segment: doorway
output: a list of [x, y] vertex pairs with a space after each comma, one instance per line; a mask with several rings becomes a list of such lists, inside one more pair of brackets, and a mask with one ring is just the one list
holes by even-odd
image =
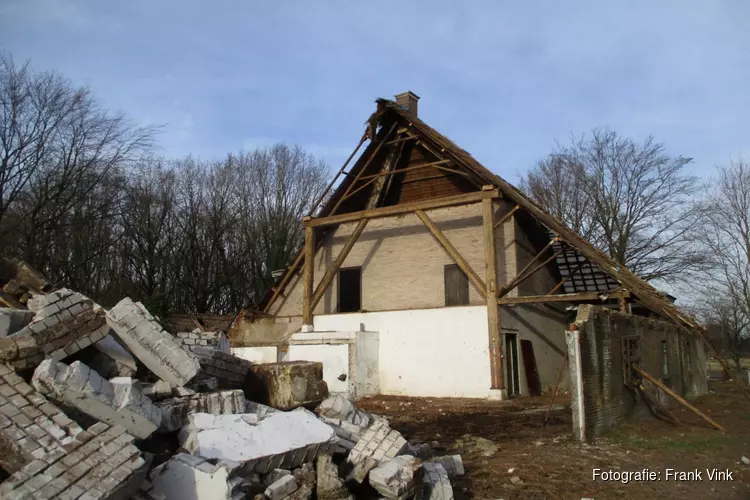
[[510, 396], [520, 395], [520, 387], [518, 345], [518, 334], [505, 334], [505, 342], [506, 378], [507, 382], [506, 385], [509, 397]]

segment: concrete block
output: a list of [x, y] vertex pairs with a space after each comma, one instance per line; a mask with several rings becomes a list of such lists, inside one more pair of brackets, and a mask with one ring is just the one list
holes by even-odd
[[98, 420], [113, 425], [120, 425], [137, 438], [146, 438], [156, 430], [161, 422], [161, 410], [157, 407], [135, 387], [131, 379], [127, 378], [113, 379], [114, 384], [104, 379], [97, 373], [78, 361], [69, 366], [51, 359], [45, 359], [34, 372], [32, 383], [37, 390]]
[[298, 489], [298, 484], [294, 477], [290, 475], [287, 475], [280, 478], [269, 486], [264, 493], [269, 500], [281, 500], [287, 497], [293, 493]]
[[318, 362], [298, 361], [254, 365], [250, 367], [245, 388], [246, 398], [283, 410], [289, 410], [302, 406], [316, 406], [328, 396], [327, 384], [323, 379], [322, 363]]
[[421, 488], [423, 481], [424, 470], [422, 462], [419, 458], [407, 455], [401, 455], [390, 460], [379, 466], [372, 469], [369, 474], [369, 481], [370, 485], [386, 498], [403, 499], [417, 495]]
[[450, 482], [449, 475], [440, 463], [430, 462], [423, 462], [424, 475], [423, 480], [424, 484], [423, 495], [422, 499], [431, 500], [453, 500], [454, 496], [452, 486]]
[[[197, 346], [187, 345], [182, 347], [192, 353], [198, 360], [201, 366], [203, 372], [217, 379], [220, 388], [243, 388], [249, 371], [252, 365], [249, 361], [212, 347], [196, 345]], [[186, 342], [193, 339], [185, 339]]]
[[330, 455], [320, 455], [317, 459], [316, 470], [317, 474], [316, 485], [316, 496], [318, 500], [354, 500], [354, 496], [348, 489], [338, 474], [338, 470]]
[[369, 466], [373, 466], [381, 465], [388, 461], [405, 452], [408, 448], [408, 444], [398, 431], [391, 429], [383, 422], [376, 422], [366, 431], [349, 454], [346, 461], [356, 469], [358, 478], [367, 473], [365, 465]]
[[0, 337], [6, 337], [22, 329], [30, 323], [34, 316], [34, 312], [21, 309], [0, 308]]
[[465, 472], [461, 457], [458, 453], [454, 455], [450, 455], [432, 458], [429, 462], [437, 463], [441, 465], [450, 477], [462, 476]]
[[313, 460], [319, 455], [328, 453], [336, 444], [336, 438], [332, 429], [307, 412], [274, 412], [259, 421], [256, 414], [223, 415], [218, 416], [202, 413], [196, 413], [188, 417], [189, 422], [179, 433], [178, 440], [181, 446], [191, 453], [209, 459], [227, 460], [243, 464], [244, 471], [265, 474], [277, 468], [291, 469]]
[[[93, 344], [95, 348], [99, 351], [93, 358], [89, 365], [107, 379], [117, 376], [128, 377], [133, 377], [137, 370], [137, 365], [135, 359], [124, 347], [118, 343], [112, 335], [107, 335], [101, 340]], [[107, 327], [108, 332], [110, 327]]]
[[197, 413], [206, 413], [214, 415], [233, 414], [240, 414], [245, 412], [246, 405], [243, 392], [238, 390], [198, 394], [190, 396], [171, 398], [155, 403], [162, 410], [162, 419], [159, 432], [171, 432], [179, 430], [187, 424], [189, 415]]
[[383, 417], [374, 415], [358, 409], [353, 403], [341, 394], [336, 394], [323, 400], [315, 410], [320, 416], [348, 422], [361, 428], [367, 428], [379, 421], [388, 425], [388, 421]]
[[268, 474], [264, 480], [265, 486], [269, 486], [283, 477], [292, 474], [292, 472], [288, 470], [284, 469], [275, 469]]
[[200, 367], [196, 358], [179, 347], [173, 340], [172, 336], [163, 329], [141, 304], [127, 298], [122, 300], [105, 315], [107, 323], [119, 339], [133, 355], [137, 358], [153, 373], [173, 386], [183, 386], [198, 373]]
[[173, 392], [172, 387], [169, 383], [162, 380], [159, 380], [154, 383], [147, 385], [142, 389], [142, 393], [148, 397], [153, 401], [158, 401], [169, 398], [173, 396]]
[[223, 465], [213, 465], [205, 460], [182, 453], [174, 456], [168, 461], [153, 469], [150, 475], [150, 480], [152, 487], [152, 491], [162, 495], [167, 499], [192, 500], [228, 500], [232, 497], [229, 482], [229, 471]]

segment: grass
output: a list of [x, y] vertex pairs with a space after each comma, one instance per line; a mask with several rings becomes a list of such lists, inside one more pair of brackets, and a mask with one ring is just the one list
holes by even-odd
[[659, 435], [646, 437], [638, 434], [635, 429], [627, 425], [611, 429], [604, 437], [609, 441], [630, 447], [650, 450], [669, 451], [681, 451], [697, 453], [703, 453], [713, 451], [722, 448], [736, 440], [736, 437], [716, 432], [712, 434], [681, 434], [677, 436], [667, 436]]
[[[722, 367], [718, 360], [714, 359], [709, 359], [708, 363], [711, 371], [722, 371]], [[740, 363], [743, 370], [750, 369], [750, 358], [741, 358]], [[734, 369], [736, 365], [735, 365], [734, 361], [730, 359], [726, 359], [726, 360], [730, 366], [730, 368]]]

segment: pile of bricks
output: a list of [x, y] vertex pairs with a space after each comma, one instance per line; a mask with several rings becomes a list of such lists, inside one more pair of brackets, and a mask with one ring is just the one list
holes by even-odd
[[[433, 458], [429, 445], [410, 445], [384, 418], [362, 411], [340, 394], [329, 398], [321, 363], [302, 361], [255, 364], [232, 355], [224, 333], [195, 331], [170, 335], [142, 304], [126, 298], [107, 311], [79, 293], [64, 289], [49, 292], [50, 285], [41, 281], [32, 287], [16, 282], [22, 301], [16, 309], [0, 309], [0, 467], [10, 476], [0, 484], [0, 498], [140, 500], [182, 499], [283, 500], [348, 500], [358, 497], [400, 498], [418, 495], [433, 499], [452, 499], [450, 477], [464, 472], [459, 456]], [[159, 450], [158, 466], [152, 467], [153, 456], [145, 450]], [[38, 274], [27, 270], [17, 276], [30, 276], [39, 282]]]

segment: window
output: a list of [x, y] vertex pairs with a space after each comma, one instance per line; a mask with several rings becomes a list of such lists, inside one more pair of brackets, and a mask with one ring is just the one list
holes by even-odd
[[662, 378], [665, 379], [669, 377], [668, 368], [668, 354], [667, 341], [661, 341], [662, 349]]
[[357, 312], [361, 310], [361, 267], [348, 268], [340, 269], [338, 275], [338, 312], [342, 313], [349, 312]]
[[469, 285], [467, 275], [455, 264], [453, 265], [446, 265], [444, 269], [445, 293], [445, 306], [469, 305]]

